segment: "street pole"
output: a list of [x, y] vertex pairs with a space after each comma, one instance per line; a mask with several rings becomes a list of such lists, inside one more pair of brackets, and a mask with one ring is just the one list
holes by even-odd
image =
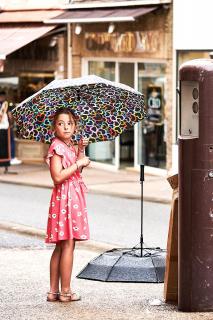
[[141, 254], [141, 258], [143, 255], [143, 189], [144, 173], [144, 164], [141, 164], [140, 167], [140, 175], [141, 191], [141, 231], [140, 242]]

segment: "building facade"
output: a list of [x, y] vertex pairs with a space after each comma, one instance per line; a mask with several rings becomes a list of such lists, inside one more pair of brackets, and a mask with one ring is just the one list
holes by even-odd
[[176, 87], [179, 87], [179, 74], [178, 74], [180, 65], [185, 62], [190, 60], [204, 58], [211, 59], [213, 56], [213, 40], [209, 33], [213, 25], [211, 14], [213, 9], [213, 2], [210, 0], [196, 1], [190, 0], [186, 1], [182, 0], [173, 0], [173, 9], [174, 13], [173, 20], [173, 76], [174, 80], [173, 97], [174, 104], [173, 105], [173, 137], [172, 141], [173, 157], [173, 170], [178, 171], [178, 146], [177, 142], [179, 131], [179, 108]]
[[[46, 1], [46, 6], [39, 5], [39, 1], [17, 1], [13, 4], [6, 2], [1, 4], [3, 5], [0, 15], [0, 39], [1, 43], [0, 54], [0, 89], [5, 91], [9, 104], [14, 106], [26, 98], [40, 89], [55, 78], [62, 78], [66, 77], [65, 71], [66, 65], [66, 28], [57, 28], [57, 26], [48, 26], [43, 23], [45, 19], [54, 17], [64, 11], [60, 9], [61, 5], [59, 1], [51, 2], [55, 7], [48, 7], [50, 1]], [[42, 162], [48, 146], [44, 144], [22, 139], [16, 138], [16, 156], [26, 162]]]
[[[18, 21], [32, 27], [32, 24], [41, 25], [52, 29], [27, 44], [8, 54], [0, 77], [0, 87], [5, 87], [12, 102], [17, 103], [41, 88], [54, 78], [77, 77], [89, 74], [95, 74], [110, 80], [124, 83], [143, 93], [149, 114], [148, 118], [124, 133], [114, 141], [91, 144], [88, 148], [88, 154], [94, 165], [112, 170], [122, 168], [130, 168], [139, 169], [139, 163], [145, 163], [147, 172], [156, 173], [164, 173], [172, 167], [172, 125], [174, 121], [172, 117], [173, 79], [172, 22], [172, 5], [170, 0], [152, 0], [146, 1], [135, 1], [75, 1], [63, 7], [64, 11], [52, 16], [40, 15], [40, 21]], [[40, 144], [18, 139], [17, 148], [18, 156], [25, 161], [42, 161], [47, 148]], [[4, 17], [0, 15], [0, 22], [3, 29]], [[13, 23], [8, 19], [7, 23]]]
[[168, 170], [172, 165], [172, 155], [171, 151], [172, 139], [172, 9], [169, 1], [164, 5], [158, 1], [151, 1], [149, 6], [138, 5], [144, 1], [124, 1], [112, 3], [102, 1], [99, 8], [94, 8], [90, 2], [82, 1], [70, 5], [66, 13], [52, 19], [52, 23], [66, 24], [68, 29], [68, 48], [67, 52], [68, 58], [68, 76], [77, 77], [89, 74], [95, 74], [110, 80], [124, 83], [143, 93], [146, 99], [146, 103], [149, 113], [148, 119], [138, 124], [133, 128], [125, 132], [114, 141], [91, 144], [88, 149], [88, 155], [97, 164], [107, 168], [139, 168], [139, 163], [144, 163], [147, 170], [154, 173]]

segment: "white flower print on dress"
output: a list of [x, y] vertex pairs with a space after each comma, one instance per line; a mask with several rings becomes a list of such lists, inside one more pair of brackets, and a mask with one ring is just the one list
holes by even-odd
[[[82, 178], [80, 172], [76, 171], [67, 179], [53, 188], [52, 195], [50, 202], [50, 206], [48, 214], [49, 216], [47, 230], [47, 237], [44, 242], [51, 243], [56, 243], [59, 241], [69, 239], [70, 231], [70, 227], [76, 239], [86, 240], [89, 239], [89, 229], [87, 223], [87, 209], [85, 209], [85, 205], [84, 188], [81, 187]], [[61, 157], [61, 164], [66, 168], [71, 165], [76, 161], [76, 152], [74, 152], [74, 147], [67, 148], [58, 138], [55, 138], [48, 151], [48, 159], [58, 152]]]

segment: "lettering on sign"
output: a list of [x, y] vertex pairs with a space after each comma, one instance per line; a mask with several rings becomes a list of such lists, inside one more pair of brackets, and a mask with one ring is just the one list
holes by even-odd
[[137, 32], [113, 33], [112, 34], [106, 33], [85, 33], [85, 41], [86, 49], [90, 51], [96, 51], [94, 50], [102, 51], [125, 52], [123, 53], [138, 52], [148, 52], [153, 53], [159, 51], [161, 48], [160, 44], [161, 42], [162, 36], [161, 32], [157, 31], [135, 31]]

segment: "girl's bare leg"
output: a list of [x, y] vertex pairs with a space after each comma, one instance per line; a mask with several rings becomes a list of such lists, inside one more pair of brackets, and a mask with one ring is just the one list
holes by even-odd
[[61, 286], [61, 291], [62, 293], [66, 293], [70, 292], [70, 287], [71, 277], [73, 265], [73, 255], [75, 244], [75, 240], [71, 239], [69, 240], [65, 240], [61, 241], [61, 251], [60, 266]]
[[54, 292], [53, 293], [59, 292], [59, 288], [60, 270], [60, 264], [61, 252], [61, 247], [60, 242], [57, 244], [56, 244], [55, 248], [52, 254], [50, 262], [50, 292]]

